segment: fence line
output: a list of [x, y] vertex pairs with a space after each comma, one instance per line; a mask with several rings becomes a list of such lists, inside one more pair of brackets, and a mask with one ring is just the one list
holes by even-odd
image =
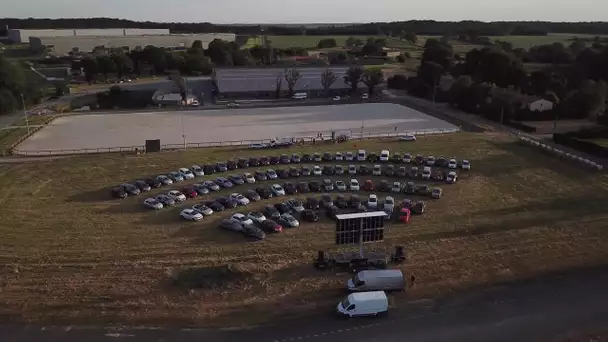
[[522, 136], [518, 136], [519, 142], [537, 148], [561, 159], [571, 161], [577, 162], [592, 169], [601, 171], [603, 169], [603, 165], [602, 165], [590, 160], [562, 150], [543, 143], [534, 139]]
[[[32, 156], [53, 155], [82, 154], [106, 153], [117, 152], [133, 152], [145, 150], [145, 145], [138, 145], [134, 146], [108, 147], [73, 149], [41, 150], [35, 150], [31, 151], [23, 150], [16, 150], [12, 153], [15, 155]], [[402, 132], [355, 132], [351, 131], [350, 139], [359, 140], [377, 138], [393, 138], [402, 136], [406, 134], [420, 136], [452, 133], [459, 132], [458, 128], [452, 129], [432, 129]], [[253, 144], [270, 144], [274, 139], [262, 139], [260, 140], [246, 140], [213, 142], [186, 142], [186, 148], [224, 147], [235, 146], [249, 146]], [[167, 144], [161, 145], [161, 150], [184, 150], [184, 143], [180, 144]], [[309, 136], [307, 137], [292, 137], [297, 142], [302, 141], [305, 143], [311, 143], [315, 140], [320, 140], [316, 137]], [[331, 132], [327, 135], [323, 137], [331, 136]]]

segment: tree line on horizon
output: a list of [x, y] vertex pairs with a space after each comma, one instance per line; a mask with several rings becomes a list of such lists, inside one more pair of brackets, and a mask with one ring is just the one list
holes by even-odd
[[594, 35], [608, 34], [608, 22], [558, 22], [536, 21], [487, 22], [475, 21], [449, 21], [415, 20], [395, 22], [382, 22], [346, 25], [332, 25], [309, 28], [302, 26], [260, 25], [218, 25], [206, 22], [196, 23], [163, 23], [147, 21], [141, 22], [123, 19], [107, 18], [57, 19], [35, 18], [22, 19], [12, 18], [1, 18], [0, 25], [3, 31], [6, 26], [15, 29], [85, 29], [94, 28], [98, 29], [121, 28], [170, 29], [172, 33], [202, 33], [229, 32], [237, 34], [252, 35], [263, 33], [269, 35], [390, 35], [402, 32], [413, 32], [419, 35], [472, 34], [491, 36], [520, 35], [545, 35], [551, 33], [589, 34]]

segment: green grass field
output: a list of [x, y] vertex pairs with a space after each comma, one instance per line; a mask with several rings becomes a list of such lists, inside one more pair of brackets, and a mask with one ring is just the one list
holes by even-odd
[[[332, 250], [332, 222], [327, 219], [268, 237], [267, 241], [247, 242], [242, 236], [218, 230], [215, 222], [230, 215], [234, 210], [218, 214], [200, 223], [184, 222], [178, 219], [179, 210], [199, 202], [191, 199], [185, 204], [155, 213], [143, 209], [141, 203], [148, 195], [166, 192], [168, 188], [156, 189], [150, 194], [119, 200], [109, 199], [109, 188], [122, 182], [167, 172], [184, 166], [267, 152], [232, 149], [194, 149], [182, 152], [165, 152], [140, 156], [115, 154], [82, 156], [17, 164], [0, 164], [0, 250], [1, 276], [0, 316], [3, 322], [34, 322], [48, 324], [93, 324], [226, 326], [259, 323], [274, 319], [329, 310], [342, 295], [341, 288], [348, 275], [314, 271], [310, 263], [317, 250]], [[296, 147], [276, 153], [389, 149], [395, 151], [469, 158], [474, 166], [470, 172], [462, 172], [459, 184], [444, 186], [444, 197], [437, 201], [429, 200], [428, 213], [413, 219], [409, 226], [394, 223], [386, 235], [385, 248], [404, 243], [409, 259], [402, 269], [417, 276], [417, 286], [407, 294], [395, 294], [396, 305], [408, 299], [441, 295], [459, 289], [574, 267], [606, 263], [608, 259], [608, 235], [606, 230], [608, 177], [562, 162], [500, 135], [459, 133], [451, 135], [420, 138], [416, 143], [401, 143], [393, 140], [359, 141], [335, 145]], [[177, 287], [170, 284], [171, 277], [187, 267], [197, 267], [206, 276], [199, 280], [210, 286], [201, 289]], [[262, 201], [241, 211], [257, 208], [276, 201]], [[217, 272], [224, 272], [221, 279], [214, 276]], [[246, 185], [232, 191], [244, 191]]]

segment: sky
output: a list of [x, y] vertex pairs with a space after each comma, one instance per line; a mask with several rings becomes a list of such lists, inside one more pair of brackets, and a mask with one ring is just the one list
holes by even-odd
[[141, 21], [176, 22], [245, 23], [356, 23], [377, 21], [399, 21], [429, 19], [443, 21], [475, 20], [488, 21], [525, 21], [529, 20], [550, 21], [608, 21], [608, 0], [426, 0], [228, 0], [45, 0], [0, 0], [0, 16], [22, 18], [70, 18], [103, 17], [120, 18]]

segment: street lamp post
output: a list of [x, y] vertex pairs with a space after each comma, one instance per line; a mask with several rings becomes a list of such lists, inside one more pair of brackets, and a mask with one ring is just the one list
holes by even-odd
[[30, 133], [29, 121], [28, 118], [25, 103], [23, 93], [19, 94], [21, 95], [22, 104], [23, 108], [23, 112], [26, 124], [28, 136]]

